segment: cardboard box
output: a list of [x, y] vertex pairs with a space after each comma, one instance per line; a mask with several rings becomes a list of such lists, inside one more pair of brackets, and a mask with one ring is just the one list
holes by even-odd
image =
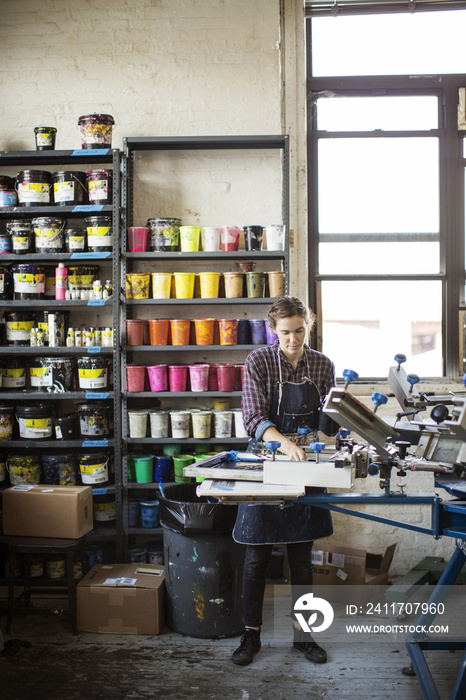
[[77, 589], [78, 630], [82, 632], [91, 632], [117, 634], [160, 634], [164, 623], [164, 588], [165, 572], [163, 566], [137, 563], [127, 564], [95, 565], [78, 584]]
[[92, 488], [88, 486], [73, 486], [27, 485], [23, 484], [8, 488], [3, 493], [3, 526], [5, 535], [78, 539], [93, 529], [93, 515]]
[[313, 573], [313, 582], [315, 586], [326, 586], [326, 597], [331, 600], [347, 602], [346, 596], [351, 592], [352, 598], [356, 593], [354, 586], [383, 586], [388, 584], [388, 571], [394, 555], [396, 544], [389, 545], [383, 554], [374, 554], [361, 549], [332, 545], [315, 542], [312, 553]]

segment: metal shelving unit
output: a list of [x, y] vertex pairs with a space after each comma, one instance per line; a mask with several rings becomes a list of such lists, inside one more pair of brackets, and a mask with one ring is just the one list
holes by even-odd
[[[153, 263], [155, 268], [167, 270], [180, 262], [207, 262], [219, 261], [232, 263], [237, 260], [279, 261], [285, 271], [286, 289], [289, 285], [289, 140], [287, 136], [214, 136], [210, 137], [183, 137], [125, 138], [123, 144], [123, 218], [122, 229], [133, 225], [134, 207], [136, 155], [142, 152], [181, 151], [223, 151], [277, 150], [281, 155], [282, 195], [282, 213], [286, 231], [284, 251], [247, 251], [243, 250], [231, 252], [145, 252], [141, 253], [127, 252], [125, 237], [122, 241], [122, 251], [121, 278], [123, 283], [126, 273], [141, 263]], [[201, 346], [126, 346], [124, 332], [126, 318], [137, 317], [137, 311], [152, 307], [167, 310], [167, 306], [188, 316], [192, 315], [191, 308], [202, 306], [208, 316], [210, 308], [215, 308], [227, 304], [234, 308], [251, 310], [255, 307], [268, 307], [273, 302], [273, 298], [162, 299], [126, 300], [122, 296], [121, 315], [122, 340], [121, 345], [122, 356], [121, 361], [122, 378], [126, 373], [127, 356], [156, 353], [158, 362], [162, 360], [163, 354], [180, 353], [200, 354], [233, 352], [245, 355], [259, 345], [225, 346], [221, 345]], [[127, 481], [126, 464], [126, 454], [133, 446], [141, 445], [147, 453], [149, 446], [159, 447], [164, 444], [182, 443], [188, 445], [205, 442], [223, 444], [240, 445], [245, 443], [245, 438], [210, 438], [205, 441], [191, 438], [181, 440], [174, 438], [158, 439], [152, 438], [136, 439], [130, 438], [127, 416], [128, 402], [153, 400], [192, 399], [215, 397], [241, 397], [241, 391], [225, 392], [214, 391], [198, 392], [127, 392], [123, 385], [122, 398], [123, 477], [124, 499], [128, 492], [146, 488], [157, 489], [157, 484], [137, 484]], [[128, 527], [127, 510], [124, 506], [123, 513], [123, 527], [126, 535], [153, 534], [156, 530]]]
[[113, 436], [105, 440], [32, 440], [18, 439], [1, 442], [3, 451], [15, 450], [40, 452], [45, 450], [57, 452], [67, 449], [90, 452], [104, 449], [112, 453], [114, 465], [114, 483], [93, 486], [93, 495], [115, 494], [116, 506], [116, 522], [108, 525], [97, 522], [88, 537], [93, 543], [102, 539], [115, 543], [117, 557], [121, 559], [123, 550], [122, 536], [121, 461], [121, 417], [116, 397], [120, 398], [120, 357], [117, 331], [119, 322], [120, 210], [121, 186], [121, 153], [119, 149], [78, 149], [70, 150], [0, 152], [0, 168], [13, 167], [19, 170], [47, 165], [59, 170], [61, 165], [73, 170], [79, 170], [81, 166], [105, 165], [113, 169], [113, 200], [111, 205], [92, 204], [75, 206], [47, 205], [5, 207], [0, 209], [0, 220], [33, 218], [39, 216], [53, 216], [70, 220], [82, 220], [88, 216], [98, 214], [111, 216], [113, 221], [113, 251], [100, 253], [84, 252], [48, 254], [36, 253], [23, 256], [16, 254], [1, 255], [1, 265], [7, 265], [24, 262], [51, 263], [65, 262], [71, 264], [106, 262], [110, 267], [115, 291], [112, 299], [86, 301], [45, 299], [28, 301], [16, 300], [0, 300], [0, 311], [21, 309], [52, 310], [85, 311], [91, 317], [102, 307], [109, 309], [114, 333], [113, 347], [58, 347], [0, 346], [0, 356], [72, 357], [101, 355], [112, 358], [113, 378], [113, 389], [101, 392], [75, 391], [61, 393], [27, 390], [0, 390], [0, 401], [66, 402], [102, 400], [110, 400], [113, 405]]

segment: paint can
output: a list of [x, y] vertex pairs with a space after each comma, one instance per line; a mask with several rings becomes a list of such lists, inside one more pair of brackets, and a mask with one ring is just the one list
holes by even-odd
[[49, 393], [64, 393], [69, 391], [73, 391], [76, 366], [74, 358], [64, 357], [35, 357], [31, 359], [29, 371], [31, 389], [37, 391], [45, 391]]
[[7, 441], [11, 440], [13, 436], [14, 420], [14, 406], [10, 405], [0, 405], [0, 441]]
[[78, 171], [58, 171], [52, 174], [54, 201], [57, 206], [72, 206], [83, 205], [87, 203], [87, 198], [86, 173]]
[[106, 205], [111, 205], [113, 197], [113, 170], [91, 170], [86, 173], [86, 179], [88, 191], [89, 204]]
[[147, 543], [147, 562], [154, 565], [164, 565], [163, 543]]
[[18, 204], [21, 206], [41, 206], [53, 204], [53, 200], [52, 177], [50, 171], [30, 170], [23, 170], [18, 173], [15, 182], [15, 187], [18, 197]]
[[87, 243], [89, 252], [112, 252], [112, 222], [111, 217], [105, 216], [93, 216], [85, 219], [85, 221], [87, 228]]
[[[146, 548], [137, 546], [128, 549], [128, 557], [130, 562], [135, 563], [146, 563]], [[139, 502], [138, 505], [139, 508]]]
[[92, 402], [90, 403], [79, 404], [76, 406], [78, 414], [80, 435], [85, 438], [91, 439], [94, 438], [104, 438], [110, 436], [110, 426], [111, 422], [110, 418], [111, 410], [111, 405], [99, 402]]
[[66, 564], [65, 559], [63, 555], [57, 554], [51, 554], [46, 559], [46, 576], [50, 579], [60, 579], [65, 577], [66, 573]]
[[78, 369], [78, 375], [79, 389], [84, 390], [91, 390], [98, 391], [109, 388], [110, 381], [110, 363], [109, 358], [89, 356], [87, 357], [81, 357], [77, 359]]
[[32, 253], [35, 251], [35, 236], [32, 223], [28, 221], [18, 220], [7, 221], [6, 226], [7, 232], [10, 233], [12, 253], [22, 255]]
[[35, 485], [40, 483], [41, 469], [40, 459], [38, 455], [22, 455], [8, 454], [6, 463], [10, 478], [11, 485], [26, 484]]
[[87, 561], [87, 571], [91, 570], [95, 565], [100, 565], [104, 563], [104, 548], [100, 545], [87, 545], [84, 550]]
[[14, 178], [4, 175], [0, 175], [0, 207], [12, 207], [17, 205], [17, 193], [15, 187], [15, 182]]
[[78, 127], [81, 133], [82, 149], [107, 149], [111, 148], [112, 129], [115, 123], [114, 119], [111, 115], [93, 113], [95, 114], [81, 115], [78, 120]]
[[55, 127], [39, 126], [34, 128], [36, 148], [37, 151], [48, 150], [55, 150], [55, 142], [57, 130]]
[[19, 310], [5, 313], [4, 316], [6, 335], [7, 344], [11, 347], [20, 346], [30, 346], [30, 332], [34, 325], [36, 317], [34, 312], [33, 312]]
[[53, 406], [39, 403], [39, 404], [28, 406], [16, 406], [16, 416], [19, 426], [19, 435], [20, 439], [31, 440], [44, 440], [52, 438], [52, 430], [54, 411]]
[[26, 364], [24, 358], [6, 358], [2, 360], [3, 364], [2, 371], [3, 375], [2, 380], [2, 385], [3, 389], [8, 389], [15, 390], [24, 388], [26, 385]]
[[79, 458], [79, 466], [82, 483], [85, 485], [102, 484], [108, 482], [109, 478], [109, 457], [104, 453], [95, 453], [93, 454], [81, 454]]
[[69, 228], [64, 231], [65, 248], [66, 252], [85, 252], [87, 244], [87, 233], [86, 229], [77, 229]]
[[94, 520], [100, 522], [105, 522], [114, 521], [116, 518], [116, 508], [115, 495], [113, 494], [94, 495], [93, 502], [93, 510]]
[[89, 294], [92, 289], [94, 280], [98, 279], [100, 276], [100, 267], [95, 265], [82, 265], [78, 266], [68, 266], [68, 286], [71, 293], [76, 293], [80, 298], [83, 292]]
[[76, 454], [42, 454], [41, 458], [44, 480], [46, 484], [67, 485], [76, 485], [77, 481], [77, 466], [78, 462]]
[[45, 289], [45, 282], [46, 272], [44, 267], [28, 264], [17, 264], [10, 269], [13, 276], [14, 299], [23, 301], [28, 300], [39, 300], [44, 297]]
[[144, 528], [155, 528], [159, 526], [159, 500], [152, 500], [150, 501], [140, 501], [140, 508], [141, 526]]
[[146, 226], [149, 230], [148, 235], [148, 247], [149, 251], [160, 251], [171, 252], [180, 250], [180, 228], [182, 221], [178, 218], [151, 218], [147, 220]]

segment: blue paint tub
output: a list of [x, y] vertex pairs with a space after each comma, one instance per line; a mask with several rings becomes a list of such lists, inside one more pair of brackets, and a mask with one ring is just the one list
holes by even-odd
[[172, 456], [168, 455], [155, 455], [154, 458], [155, 465], [154, 480], [156, 482], [163, 482], [172, 480], [173, 466], [173, 460]]
[[265, 319], [255, 319], [253, 320], [249, 320], [250, 329], [251, 333], [251, 340], [252, 344], [256, 345], [261, 344], [267, 344], [266, 328]]
[[140, 504], [141, 526], [144, 528], [154, 528], [159, 526], [159, 503], [158, 499], [153, 501], [141, 501]]

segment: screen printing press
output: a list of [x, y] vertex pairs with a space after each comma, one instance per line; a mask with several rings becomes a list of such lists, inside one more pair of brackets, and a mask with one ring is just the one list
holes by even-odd
[[[331, 388], [322, 410], [341, 426], [334, 445], [311, 443], [304, 448], [308, 456], [308, 462], [294, 462], [277, 453], [279, 443], [256, 444], [252, 439], [246, 453], [224, 452], [185, 468], [183, 474], [204, 479], [197, 488], [198, 495], [223, 504], [266, 504], [283, 505], [291, 501], [315, 505], [333, 511], [430, 535], [437, 539], [444, 536], [456, 538], [456, 549], [429, 599], [433, 609], [444, 600], [466, 561], [466, 390], [443, 396], [434, 396], [418, 391], [419, 376], [405, 373], [403, 366], [406, 356], [398, 354], [388, 376], [389, 385], [401, 408], [394, 419], [383, 419], [377, 415], [377, 408], [387, 402], [387, 396], [373, 392], [374, 410], [370, 410], [347, 389], [359, 376], [351, 370], [344, 370], [345, 386]], [[409, 635], [406, 642], [408, 652], [425, 700], [441, 700], [424, 656], [425, 651], [466, 650], [466, 638], [434, 638], [415, 633]], [[431, 504], [431, 527], [426, 527], [409, 521], [409, 509], [406, 519], [399, 520], [353, 509], [356, 504], [411, 506]], [[416, 493], [415, 478], [408, 475], [421, 471], [434, 473], [435, 487], [433, 493]], [[466, 654], [463, 655], [451, 700], [466, 698]], [[381, 493], [359, 493], [351, 489], [354, 483], [370, 477], [379, 479]], [[430, 626], [436, 615], [428, 613], [420, 616], [415, 627]], [[326, 492], [314, 494], [306, 493], [306, 487], [325, 487]], [[466, 374], [462, 380], [466, 387]]]

